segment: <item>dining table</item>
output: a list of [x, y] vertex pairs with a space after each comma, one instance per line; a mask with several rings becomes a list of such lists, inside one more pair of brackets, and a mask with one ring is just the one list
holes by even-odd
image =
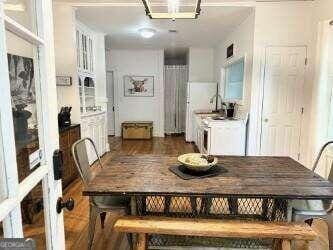
[[[289, 157], [253, 156], [226, 156], [218, 157], [218, 165], [226, 170], [215, 176], [207, 178], [195, 178], [188, 180], [184, 180], [171, 171], [170, 167], [179, 165], [176, 156], [160, 155], [119, 155], [104, 164], [104, 166], [84, 188], [83, 195], [88, 196], [122, 196], [131, 198], [130, 209], [132, 215], [149, 216], [163, 216], [187, 218], [241, 219], [267, 221], [287, 221], [291, 219], [291, 207], [294, 200], [333, 200], [333, 184]], [[192, 245], [224, 247], [248, 248], [252, 246], [261, 246], [271, 243], [263, 240], [225, 239], [198, 239], [194, 237], [190, 237], [151, 235], [148, 242], [152, 246], [185, 246]]]

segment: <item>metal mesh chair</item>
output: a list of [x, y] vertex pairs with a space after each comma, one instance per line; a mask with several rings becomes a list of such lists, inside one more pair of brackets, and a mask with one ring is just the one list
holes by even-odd
[[[300, 200], [302, 201], [293, 201], [292, 208], [292, 220], [298, 220], [303, 219], [301, 220], [316, 218], [324, 218], [328, 215], [333, 213], [333, 204], [331, 200], [312, 200], [306, 201]], [[329, 141], [323, 145], [318, 155], [312, 168], [312, 171], [315, 172], [317, 168], [322, 155], [325, 150], [329, 145], [333, 144], [333, 141]], [[333, 182], [333, 164], [332, 164], [328, 178], [329, 181]]]
[[[72, 147], [72, 154], [76, 165], [80, 175], [82, 181], [85, 187], [93, 178], [93, 173], [92, 168], [99, 167], [102, 168], [103, 166], [95, 145], [91, 138], [84, 138], [74, 143]], [[93, 241], [96, 222], [98, 215], [100, 215], [101, 223], [103, 229], [106, 215], [106, 212], [111, 212], [117, 210], [124, 210], [128, 212], [129, 206], [129, 200], [130, 199], [118, 196], [113, 197], [109, 196], [95, 196], [90, 198], [89, 202], [90, 204], [89, 224], [88, 237], [88, 249], [91, 249]], [[93, 164], [93, 167], [89, 163], [89, 154], [97, 157], [96, 165]], [[129, 236], [130, 245], [131, 247], [131, 240]]]

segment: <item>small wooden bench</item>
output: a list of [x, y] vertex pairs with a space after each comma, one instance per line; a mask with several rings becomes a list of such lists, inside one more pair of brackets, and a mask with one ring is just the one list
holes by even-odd
[[191, 236], [211, 237], [232, 238], [259, 239], [273, 239], [277, 240], [274, 249], [290, 250], [291, 240], [298, 240], [307, 242], [315, 240], [317, 235], [311, 228], [309, 225], [305, 224], [282, 222], [256, 222], [232, 220], [197, 219], [172, 218], [162, 217], [147, 217], [125, 216], [118, 219], [114, 226], [114, 230], [118, 232], [129, 233], [138, 233], [137, 248], [139, 250], [144, 250], [147, 246], [147, 234], [157, 234]]

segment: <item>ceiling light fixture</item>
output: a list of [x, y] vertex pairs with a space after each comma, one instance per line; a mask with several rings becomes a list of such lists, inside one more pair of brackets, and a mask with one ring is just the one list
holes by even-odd
[[140, 34], [143, 38], [150, 38], [154, 36], [156, 32], [156, 30], [149, 28], [143, 28], [139, 30]]
[[175, 14], [179, 12], [179, 0], [168, 0], [168, 13], [173, 15], [174, 17], [175, 15]]
[[26, 6], [23, 4], [15, 4], [5, 3], [4, 5], [4, 9], [8, 11], [15, 11], [22, 12], [26, 11]]
[[196, 0], [196, 3], [193, 12], [180, 12], [180, 1], [178, 0], [168, 0], [168, 12], [153, 12], [151, 7], [150, 0], [142, 0], [143, 4], [145, 8], [146, 14], [149, 18], [154, 19], [173, 19], [171, 20], [180, 19], [196, 19], [200, 15], [201, 9], [201, 0]]

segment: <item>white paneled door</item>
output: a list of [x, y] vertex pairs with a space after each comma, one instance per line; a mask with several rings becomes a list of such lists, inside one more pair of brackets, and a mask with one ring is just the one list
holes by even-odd
[[268, 47], [266, 50], [265, 75], [264, 80], [264, 90], [262, 114], [261, 152], [261, 155], [276, 156], [289, 156], [299, 161], [301, 126], [301, 122], [303, 110], [302, 106], [303, 100], [303, 90], [305, 78], [306, 58], [306, 47]]
[[[57, 117], [57, 98], [56, 93], [53, 27], [52, 0], [36, 0], [24, 1], [24, 10], [10, 10], [5, 7], [19, 5], [19, 1], [6, 1], [0, 0], [0, 132], [0, 221], [3, 226], [4, 238], [20, 238], [25, 237], [23, 229], [22, 210], [21, 205], [27, 195], [42, 181], [42, 186], [46, 245], [42, 248], [49, 249], [65, 249], [63, 214], [57, 212], [56, 206], [58, 198], [62, 196], [61, 180], [55, 180], [53, 169], [53, 158], [54, 152], [59, 146], [59, 139]], [[29, 151], [26, 159], [27, 165], [22, 165], [21, 152]]]

